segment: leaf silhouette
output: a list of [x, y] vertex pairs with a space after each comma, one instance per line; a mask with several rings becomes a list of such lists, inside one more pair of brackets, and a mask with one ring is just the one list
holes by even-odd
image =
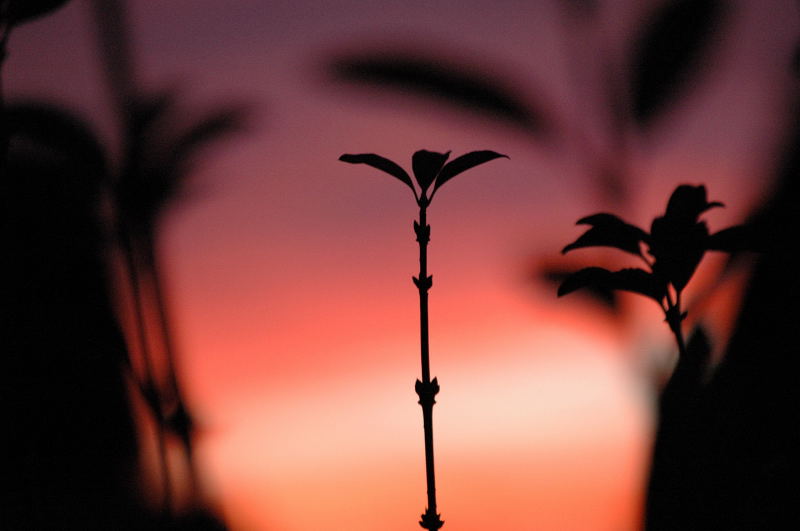
[[438, 189], [445, 183], [457, 175], [473, 167], [498, 158], [509, 158], [508, 156], [487, 150], [474, 151], [458, 157], [454, 159], [443, 167], [436, 181], [434, 188], [434, 193]]
[[577, 225], [585, 224], [593, 226], [574, 242], [564, 247], [561, 253], [566, 253], [574, 249], [597, 246], [613, 247], [638, 256], [641, 255], [640, 242], [645, 242], [649, 239], [647, 233], [643, 230], [622, 220], [613, 214], [599, 213], [578, 220]]
[[412, 155], [412, 167], [414, 175], [423, 193], [425, 193], [442, 168], [445, 162], [449, 158], [450, 150], [444, 154], [425, 150], [419, 150]]
[[414, 187], [411, 178], [405, 170], [392, 161], [376, 154], [344, 154], [339, 157], [339, 160], [345, 162], [353, 164], [363, 163], [390, 174], [404, 183], [414, 191]]
[[[618, 310], [618, 299], [614, 290], [601, 286], [591, 284], [582, 287], [583, 292], [610, 310], [614, 311]], [[546, 268], [538, 271], [536, 275], [549, 283], [560, 285], [575, 272], [574, 268], [568, 269], [562, 266], [555, 266]]]
[[333, 78], [353, 83], [374, 85], [394, 88], [404, 92], [444, 101], [472, 112], [479, 111], [537, 134], [545, 134], [549, 128], [543, 111], [533, 108], [504, 84], [487, 74], [488, 69], [453, 66], [450, 61], [434, 56], [394, 50], [389, 52], [348, 55], [331, 60], [330, 69]]
[[49, 12], [58, 9], [70, 0], [11, 0], [7, 8], [8, 12], [7, 15], [12, 25], [18, 25], [39, 17]]
[[665, 214], [652, 221], [649, 245], [649, 252], [656, 260], [653, 266], [653, 271], [669, 281], [679, 291], [684, 288], [693, 274], [709, 245], [709, 233], [705, 222], [698, 221], [699, 215], [711, 208], [724, 206], [719, 202], [708, 202], [705, 186], [681, 185], [674, 190], [669, 199]]
[[569, 276], [561, 285], [558, 290], [558, 297], [563, 296], [583, 288], [623, 290], [641, 294], [660, 302], [665, 293], [665, 286], [656, 276], [641, 269], [631, 268], [614, 272], [598, 267], [589, 267], [580, 270]]
[[707, 247], [710, 250], [720, 251], [732, 253], [750, 250], [755, 250], [752, 234], [749, 226], [743, 225], [739, 225], [722, 230], [709, 236]]
[[724, 207], [723, 203], [716, 201], [712, 202], [708, 202], [706, 188], [702, 185], [697, 186], [689, 185], [680, 185], [674, 190], [669, 199], [665, 214], [665, 217], [670, 218], [676, 221], [688, 222], [692, 222], [696, 221], [700, 214], [714, 207]]
[[692, 222], [687, 223], [680, 219], [665, 216], [654, 219], [651, 228], [649, 253], [656, 259], [653, 265], [653, 271], [671, 283], [679, 291], [685, 287], [699, 264], [707, 248], [708, 240], [708, 230], [705, 222]]
[[632, 79], [633, 113], [640, 125], [648, 125], [665, 107], [687, 81], [692, 69], [697, 66], [724, 12], [722, 0], [673, 0], [658, 10], [636, 46]]
[[[91, 178], [109, 179], [107, 158], [103, 147], [94, 133], [83, 120], [57, 107], [40, 103], [18, 103], [8, 106], [3, 112], [4, 125], [9, 134], [11, 145], [19, 144], [17, 151], [22, 156], [26, 155], [37, 158], [36, 163], [42, 165], [50, 164], [54, 162], [78, 169], [85, 177], [83, 184], [89, 187], [93, 185]], [[95, 199], [83, 190], [84, 197], [75, 197], [82, 201]], [[77, 182], [71, 187], [78, 189]]]

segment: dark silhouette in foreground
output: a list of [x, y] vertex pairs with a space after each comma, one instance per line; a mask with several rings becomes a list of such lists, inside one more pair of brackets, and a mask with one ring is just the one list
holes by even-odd
[[427, 222], [427, 210], [436, 192], [443, 184], [457, 175], [473, 167], [498, 158], [507, 156], [490, 151], [478, 151], [467, 153], [445, 164], [451, 152], [440, 153], [421, 150], [414, 153], [412, 160], [413, 173], [420, 192], [418, 192], [409, 174], [397, 164], [383, 157], [374, 154], [342, 155], [339, 160], [350, 163], [363, 163], [385, 172], [401, 181], [411, 189], [419, 209], [419, 221], [414, 221], [414, 229], [419, 247], [420, 271], [418, 277], [413, 277], [413, 281], [419, 292], [420, 308], [420, 327], [422, 380], [416, 380], [415, 388], [423, 413], [426, 468], [427, 496], [428, 505], [425, 512], [421, 515], [420, 526], [429, 530], [438, 530], [445, 524], [437, 510], [433, 442], [432, 413], [436, 395], [440, 389], [437, 378], [430, 378], [429, 354], [428, 292], [432, 286], [432, 278], [427, 271], [427, 246], [430, 240], [430, 226]]
[[[226, 528], [205, 506], [193, 460], [193, 421], [179, 382], [165, 291], [157, 254], [159, 223], [165, 211], [176, 202], [202, 150], [240, 126], [243, 114], [241, 106], [218, 108], [200, 117], [185, 115], [174, 92], [145, 95], [135, 84], [123, 1], [94, 2], [103, 56], [118, 114], [121, 142], [119, 160], [109, 161], [112, 150], [99, 142], [86, 122], [56, 107], [36, 103], [15, 105], [0, 114], [0, 232], [5, 261], [0, 320], [4, 358], [2, 410], [11, 432], [8, 453], [3, 455], [0, 525], [3, 529], [119, 530], [221, 530]], [[10, 30], [15, 26], [48, 13], [65, 4], [66, 0], [0, 0], [0, 62]], [[139, 435], [145, 425], [155, 434], [160, 485], [150, 485], [147, 446]], [[175, 474], [166, 449], [171, 438], [181, 445], [187, 479]], [[187, 499], [179, 508], [174, 496], [179, 481], [187, 482]], [[128, 304], [132, 307], [123, 327], [116, 311]], [[113, 266], [119, 266], [125, 279], [110, 274]], [[120, 265], [111, 259], [115, 252], [124, 259]]]
[[12, 141], [6, 176], [0, 185], [4, 271], [0, 301], [3, 351], [2, 396], [0, 403], [7, 430], [2, 458], [2, 529], [143, 529], [143, 503], [134, 487], [138, 482], [138, 447], [124, 367], [128, 362], [128, 351], [112, 308], [106, 258], [108, 236], [101, 215], [100, 204], [107, 160], [92, 134], [79, 121], [50, 107], [14, 107], [5, 114]]
[[680, 529], [768, 530], [800, 528], [800, 512], [796, 509], [800, 491], [800, 364], [797, 345], [797, 324], [800, 320], [800, 277], [797, 272], [794, 244], [800, 235], [796, 208], [800, 197], [797, 180], [800, 175], [800, 128], [798, 120], [772, 197], [753, 217], [750, 224], [759, 255], [731, 338], [722, 361], [714, 369], [708, 366], [708, 345], [698, 344], [693, 353], [691, 341], [689, 363], [680, 363], [660, 398], [660, 415], [648, 495], [646, 529], [658, 531]]
[[0, 521], [4, 530], [100, 530], [225, 529], [198, 501], [179, 515], [162, 515], [152, 510], [153, 495], [146, 497], [137, 416], [130, 397], [133, 392], [148, 401], [147, 382], [141, 380], [114, 308], [109, 258], [117, 232], [113, 224], [112, 178], [105, 150], [85, 122], [57, 108], [38, 104], [12, 105], [3, 115], [11, 135], [6, 177], [0, 182], [0, 234], [5, 258], [0, 321], [0, 339], [5, 348], [1, 408], [10, 428], [3, 460]]
[[638, 258], [647, 268], [627, 268], [613, 272], [599, 267], [584, 268], [568, 276], [559, 287], [557, 295], [562, 296], [584, 288], [599, 290], [622, 290], [637, 293], [652, 299], [659, 305], [675, 338], [681, 359], [688, 356], [681, 323], [687, 315], [682, 306], [682, 294], [704, 255], [709, 250], [731, 252], [741, 250], [747, 229], [741, 226], [732, 227], [710, 235], [705, 221], [699, 220], [699, 216], [711, 208], [724, 206], [719, 202], [708, 202], [704, 186], [681, 185], [676, 188], [669, 199], [664, 215], [654, 219], [649, 233], [609, 213], [599, 213], [582, 218], [576, 223], [592, 227], [574, 242], [564, 247], [562, 253], [589, 247], [612, 247], [628, 253]]

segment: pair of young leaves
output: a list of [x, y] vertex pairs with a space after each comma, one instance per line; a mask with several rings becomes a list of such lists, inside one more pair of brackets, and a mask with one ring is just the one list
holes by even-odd
[[[354, 164], [363, 163], [385, 172], [401, 181], [411, 189], [417, 202], [420, 207], [429, 205], [435, 193], [443, 184], [462, 172], [489, 161], [506, 156], [489, 150], [474, 151], [456, 158], [445, 165], [451, 152], [441, 153], [424, 150], [419, 150], [412, 155], [412, 165], [413, 173], [420, 191], [418, 195], [410, 176], [404, 169], [394, 162], [381, 156], [373, 154], [342, 154], [338, 160]], [[429, 196], [427, 192], [432, 184], [433, 188]]]
[[[718, 201], [708, 202], [705, 186], [680, 185], [673, 192], [668, 202], [665, 214], [653, 220], [650, 233], [626, 222], [612, 214], [600, 213], [582, 218], [576, 223], [592, 226], [574, 242], [563, 248], [562, 253], [581, 248], [598, 246], [613, 247], [637, 256], [647, 264], [649, 271], [638, 268], [629, 268], [614, 272], [598, 267], [584, 268], [570, 275], [558, 288], [558, 295], [562, 296], [582, 288], [631, 291], [651, 298], [661, 305], [664, 300], [669, 307], [669, 285], [678, 294], [685, 288], [704, 255], [709, 250], [732, 252], [745, 250], [745, 230], [743, 226], [735, 226], [710, 235], [705, 221], [699, 220], [699, 216], [711, 208], [725, 206]], [[650, 259], [643, 253], [642, 244], [646, 245]]]

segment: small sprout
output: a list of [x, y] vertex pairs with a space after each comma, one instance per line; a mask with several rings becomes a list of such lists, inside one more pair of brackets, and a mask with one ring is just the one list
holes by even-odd
[[577, 224], [591, 225], [589, 229], [574, 242], [564, 247], [562, 254], [580, 248], [600, 246], [616, 248], [639, 257], [645, 263], [645, 268], [629, 268], [614, 272], [598, 267], [584, 268], [568, 276], [558, 288], [558, 297], [582, 289], [621, 290], [641, 294], [656, 301], [664, 312], [666, 321], [675, 335], [681, 355], [686, 351], [681, 330], [681, 323], [687, 316], [681, 308], [681, 295], [706, 252], [711, 250], [729, 252], [741, 251], [747, 247], [744, 226], [735, 226], [710, 235], [705, 221], [699, 219], [700, 215], [712, 208], [725, 206], [717, 201], [708, 202], [705, 186], [679, 185], [671, 195], [664, 215], [654, 219], [649, 233], [624, 221], [613, 214], [599, 213], [580, 219]]
[[419, 220], [413, 223], [416, 240], [419, 244], [420, 270], [418, 276], [411, 277], [418, 290], [420, 302], [420, 322], [422, 379], [416, 381], [415, 389], [422, 407], [425, 446], [428, 505], [419, 522], [420, 526], [430, 531], [440, 529], [444, 524], [437, 510], [433, 453], [432, 410], [436, 395], [440, 389], [437, 378], [430, 378], [429, 352], [428, 293], [432, 286], [432, 276], [427, 274], [427, 248], [430, 238], [430, 226], [427, 222], [427, 208], [430, 204], [435, 193], [443, 184], [464, 171], [494, 159], [507, 156], [490, 151], [474, 151], [461, 156], [447, 163], [450, 152], [440, 153], [424, 150], [414, 152], [412, 159], [412, 168], [417, 188], [407, 172], [394, 162], [376, 154], [345, 154], [340, 157], [340, 161], [356, 164], [366, 164], [382, 171], [396, 178], [411, 188], [419, 208]]

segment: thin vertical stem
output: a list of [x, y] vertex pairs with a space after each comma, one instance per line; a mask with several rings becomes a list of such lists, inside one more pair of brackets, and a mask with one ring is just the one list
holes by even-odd
[[419, 277], [414, 278], [414, 282], [418, 289], [420, 301], [420, 334], [422, 381], [417, 380], [415, 387], [423, 413], [423, 420], [426, 466], [427, 496], [428, 505], [421, 517], [420, 526], [429, 530], [438, 530], [445, 524], [437, 513], [433, 438], [432, 413], [435, 397], [439, 390], [438, 380], [430, 378], [429, 357], [428, 293], [432, 283], [432, 277], [428, 276], [427, 269], [427, 247], [430, 237], [430, 227], [427, 223], [426, 214], [427, 200], [423, 197], [419, 203], [420, 209], [419, 222], [414, 224], [415, 231], [420, 251], [419, 255], [420, 267]]
[[173, 423], [172, 428], [176, 430], [182, 444], [189, 477], [191, 497], [193, 503], [200, 503], [200, 491], [197, 471], [194, 461], [194, 454], [193, 450], [191, 416], [186, 405], [177, 373], [176, 350], [171, 330], [167, 306], [167, 299], [165, 295], [155, 249], [155, 242], [153, 236], [149, 236], [144, 247], [147, 254], [147, 271], [150, 286], [153, 292], [162, 341], [166, 360], [167, 380], [169, 390], [168, 403], [173, 410], [172, 415], [173, 420], [177, 420], [177, 424]]
[[429, 353], [429, 330], [428, 307], [428, 289], [425, 285], [427, 277], [427, 246], [429, 239], [429, 229], [426, 218], [426, 207], [424, 204], [420, 206], [420, 220], [417, 226], [417, 240], [419, 243], [419, 254], [420, 270], [417, 284], [419, 289], [420, 309], [420, 336], [422, 380], [424, 384], [430, 384]]
[[144, 383], [142, 387], [144, 394], [144, 398], [147, 404], [151, 409], [156, 422], [156, 438], [159, 466], [161, 477], [163, 493], [163, 512], [166, 519], [171, 521], [172, 513], [172, 484], [167, 453], [163, 406], [161, 401], [155, 376], [155, 372], [151, 358], [147, 335], [141, 277], [136, 258], [135, 246], [129, 234], [122, 234], [122, 241], [124, 246], [123, 253], [125, 257], [131, 292], [134, 314], [135, 335], [139, 345], [144, 373]]

